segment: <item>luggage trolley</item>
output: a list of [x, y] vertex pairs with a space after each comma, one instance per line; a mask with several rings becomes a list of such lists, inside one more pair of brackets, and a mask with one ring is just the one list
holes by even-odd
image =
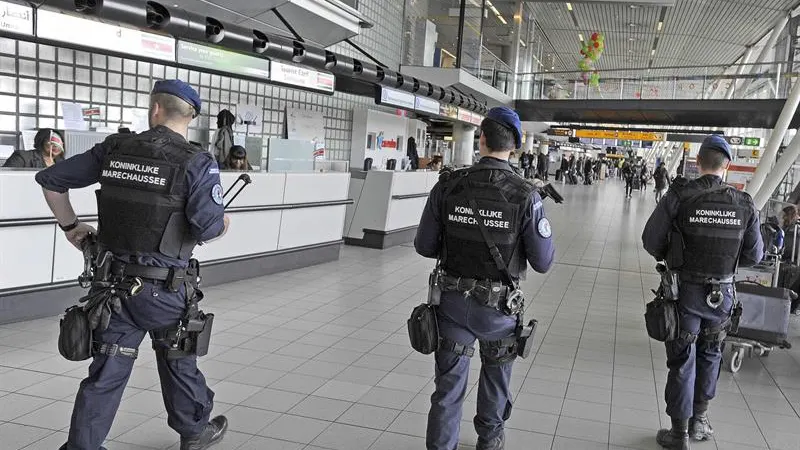
[[[737, 333], [728, 335], [723, 343], [723, 356], [726, 349], [730, 348], [730, 355], [726, 357], [727, 366], [733, 374], [739, 371], [745, 357], [753, 357], [754, 352], [757, 357], [767, 357], [776, 347], [789, 349], [791, 345], [788, 341], [788, 326], [792, 301], [797, 300], [797, 294], [788, 289], [781, 287], [781, 261], [782, 239], [769, 247], [763, 263], [751, 268], [740, 268], [737, 272], [736, 281], [737, 298], [742, 304], [742, 315]], [[792, 255], [794, 260], [798, 255]]]

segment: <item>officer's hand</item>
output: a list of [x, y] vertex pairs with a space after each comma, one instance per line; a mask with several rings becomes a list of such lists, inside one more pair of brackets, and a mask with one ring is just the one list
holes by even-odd
[[224, 226], [223, 231], [220, 235], [219, 237], [220, 237], [224, 236], [227, 232], [229, 228], [230, 224], [230, 216], [226, 214], [225, 214], [223, 218]]
[[79, 250], [83, 250], [81, 245], [83, 241], [87, 237], [89, 233], [96, 233], [96, 230], [91, 226], [82, 222], [80, 222], [77, 227], [65, 233], [65, 235], [69, 242]]

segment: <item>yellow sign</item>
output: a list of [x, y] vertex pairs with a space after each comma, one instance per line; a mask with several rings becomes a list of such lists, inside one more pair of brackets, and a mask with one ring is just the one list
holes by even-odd
[[581, 138], [604, 139], [613, 139], [639, 141], [659, 141], [663, 140], [663, 133], [628, 131], [600, 130], [576, 130], [575, 137]]
[[754, 158], [760, 158], [760, 151], [759, 149], [755, 149], [751, 151], [751, 157]]
[[688, 142], [684, 142], [683, 145], [683, 150], [685, 151], [689, 151], [691, 147], [691, 144]]

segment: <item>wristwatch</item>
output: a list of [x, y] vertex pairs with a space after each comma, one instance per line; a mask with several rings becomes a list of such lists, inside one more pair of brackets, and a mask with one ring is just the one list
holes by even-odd
[[59, 223], [60, 224], [58, 224], [62, 231], [67, 232], [68, 232], [76, 228], [80, 222], [78, 218], [76, 217], [75, 221], [71, 224], [64, 226]]

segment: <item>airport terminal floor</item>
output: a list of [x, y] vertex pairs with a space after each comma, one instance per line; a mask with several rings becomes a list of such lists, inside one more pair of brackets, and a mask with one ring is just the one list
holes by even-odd
[[[381, 251], [345, 246], [340, 261], [205, 289], [204, 310], [217, 314], [211, 352], [199, 363], [216, 395], [215, 413], [229, 416], [231, 430], [216, 450], [423, 450], [427, 411], [433, 384], [433, 358], [414, 353], [408, 343], [406, 320], [412, 308], [423, 300], [431, 261], [418, 257], [410, 244]], [[662, 401], [666, 374], [664, 346], [647, 338], [642, 313], [656, 283], [653, 260], [641, 249], [640, 234], [654, 203], [653, 192], [640, 192], [626, 202], [621, 181], [607, 180], [593, 186], [561, 186], [566, 201], [562, 206], [545, 201], [557, 241], [557, 262], [548, 275], [530, 274], [524, 285], [531, 305], [528, 313], [540, 321], [533, 357], [515, 364], [513, 383], [516, 398], [512, 417], [506, 426], [508, 450], [657, 449], [655, 431], [670, 424]], [[0, 326], [0, 449], [53, 450], [65, 441], [74, 395], [89, 364], [65, 362], [56, 352], [57, 317]], [[709, 412], [717, 440], [693, 445], [697, 449], [800, 449], [800, 344], [797, 323], [793, 323], [794, 350], [776, 350], [767, 357], [746, 359], [736, 376], [723, 368], [717, 396]], [[152, 352], [146, 339], [106, 445], [111, 450], [177, 448], [177, 435], [167, 426]], [[476, 436], [472, 425], [479, 358], [472, 359], [471, 385], [461, 427], [461, 449], [475, 449]]]

